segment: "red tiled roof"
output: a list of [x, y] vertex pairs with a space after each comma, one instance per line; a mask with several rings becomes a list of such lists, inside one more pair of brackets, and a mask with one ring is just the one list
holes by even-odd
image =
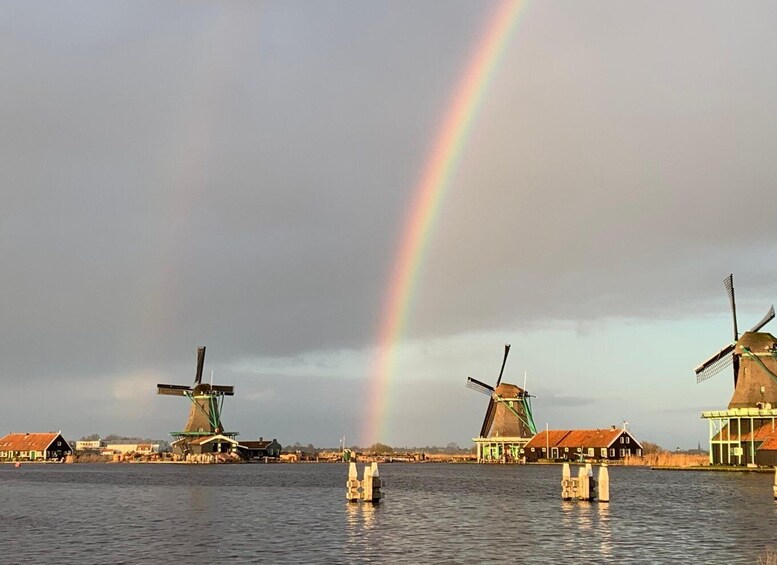
[[621, 429], [595, 429], [593, 430], [571, 430], [558, 445], [560, 447], [587, 447], [600, 448], [607, 447], [624, 431]]
[[0, 438], [0, 451], [45, 451], [48, 447], [60, 434], [56, 432], [50, 432], [46, 433], [12, 433]]
[[[575, 430], [549, 430], [546, 438], [546, 432], [542, 431], [533, 437], [525, 447], [567, 447], [571, 448], [582, 447], [604, 448], [610, 446], [625, 430], [617, 428], [611, 429]], [[639, 442], [627, 431], [626, 433], [639, 445]]]
[[770, 434], [764, 441], [758, 449], [758, 451], [767, 450], [777, 450], [777, 431]]
[[[769, 437], [773, 432], [772, 426], [770, 422], [768, 422], [755, 429], [755, 435], [748, 431], [740, 435], [736, 433], [735, 425], [731, 427], [731, 432], [730, 439], [734, 441], [762, 441]], [[713, 437], [713, 440], [729, 439], [727, 425]]]
[[568, 430], [548, 430], [546, 440], [546, 431], [543, 431], [537, 434], [526, 444], [525, 448], [538, 447], [544, 447], [548, 446], [552, 447], [556, 447], [561, 440], [571, 431]]

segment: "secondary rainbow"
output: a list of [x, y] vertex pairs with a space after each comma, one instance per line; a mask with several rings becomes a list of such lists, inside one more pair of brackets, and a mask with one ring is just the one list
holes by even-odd
[[370, 380], [370, 396], [368, 404], [368, 426], [364, 440], [370, 445], [382, 439], [390, 402], [389, 386], [393, 372], [396, 347], [400, 339], [412, 301], [414, 288], [430, 235], [433, 229], [439, 207], [459, 160], [478, 109], [520, 15], [524, 2], [517, 0], [506, 0], [496, 7], [455, 91], [413, 194], [408, 216], [402, 232], [386, 296], [384, 300], [378, 336], [378, 349]]

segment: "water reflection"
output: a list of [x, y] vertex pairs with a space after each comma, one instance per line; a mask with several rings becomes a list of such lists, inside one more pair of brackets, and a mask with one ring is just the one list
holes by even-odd
[[379, 506], [368, 503], [348, 503], [346, 506], [346, 524], [349, 530], [349, 534], [355, 531], [368, 531], [376, 527], [376, 520]]
[[562, 538], [565, 550], [572, 554], [581, 554], [581, 543], [586, 546], [582, 552], [588, 555], [597, 556], [606, 560], [613, 558], [613, 542], [609, 503], [581, 501], [561, 501], [561, 525], [563, 530], [574, 533]]
[[600, 537], [600, 553], [602, 557], [609, 559], [613, 557], [613, 550], [612, 529], [610, 519], [610, 513], [609, 502], [599, 502], [596, 506], [598, 521], [598, 529]]

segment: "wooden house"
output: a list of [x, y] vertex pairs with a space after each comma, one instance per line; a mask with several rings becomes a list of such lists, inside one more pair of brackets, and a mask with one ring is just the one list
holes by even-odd
[[543, 431], [535, 435], [524, 447], [524, 456], [527, 462], [533, 462], [542, 459], [566, 461], [593, 460], [620, 460], [629, 455], [642, 456], [642, 446], [627, 429], [612, 427], [608, 429], [576, 430], [553, 430]]
[[198, 437], [195, 439], [180, 439], [172, 443], [173, 453], [183, 457], [190, 455], [217, 454], [221, 453], [225, 454], [230, 453], [237, 452], [238, 442], [232, 437], [221, 434], [216, 434], [212, 435]]
[[268, 441], [261, 438], [257, 441], [241, 441], [238, 448], [245, 459], [262, 458], [266, 457], [276, 459], [280, 457], [282, 445], [275, 439]]
[[47, 432], [45, 433], [12, 433], [0, 438], [0, 460], [9, 461], [63, 461], [65, 457], [72, 454], [72, 450], [68, 443], [59, 432]]

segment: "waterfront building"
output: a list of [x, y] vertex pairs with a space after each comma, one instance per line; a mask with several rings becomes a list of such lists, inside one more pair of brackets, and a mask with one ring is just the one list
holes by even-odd
[[269, 458], [278, 459], [280, 456], [282, 448], [281, 444], [275, 439], [268, 441], [261, 438], [257, 441], [240, 441], [238, 448], [242, 455], [247, 459], [268, 457]]
[[626, 429], [613, 426], [607, 429], [571, 430], [549, 430], [540, 432], [531, 439], [523, 449], [523, 455], [527, 462], [535, 462], [541, 459], [560, 461], [600, 460], [604, 461], [621, 460], [628, 456], [642, 456], [643, 448], [640, 442]]
[[72, 454], [72, 449], [62, 435], [61, 432], [27, 433], [12, 433], [0, 438], [0, 460], [9, 461], [61, 461], [67, 456]]

